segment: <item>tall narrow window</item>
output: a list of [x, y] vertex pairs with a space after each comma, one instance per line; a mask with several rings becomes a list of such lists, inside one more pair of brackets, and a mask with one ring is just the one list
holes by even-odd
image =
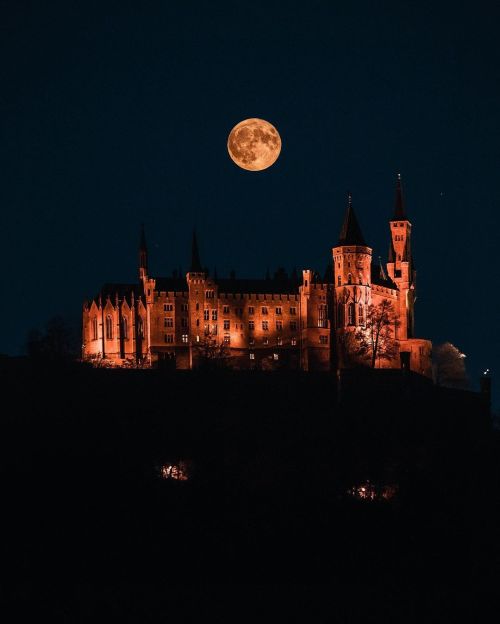
[[123, 317], [122, 321], [123, 339], [127, 340], [128, 338], [128, 321], [126, 317]]
[[352, 302], [348, 304], [348, 325], [354, 325], [354, 322], [355, 306]]
[[352, 276], [349, 272], [348, 277], [348, 284], [352, 284]]
[[358, 311], [358, 325], [364, 325], [364, 312], [363, 305], [361, 304], [359, 304]]
[[112, 318], [109, 314], [106, 318], [106, 339], [111, 340], [113, 337], [113, 327]]
[[137, 331], [138, 335], [140, 338], [144, 338], [144, 328], [143, 321], [142, 317], [138, 317], [137, 327]]
[[322, 304], [318, 306], [318, 327], [322, 328], [326, 328], [328, 326], [327, 311], [327, 306], [326, 304]]
[[97, 340], [98, 338], [98, 324], [97, 317], [94, 317], [92, 321], [92, 328], [93, 340]]
[[341, 276], [339, 275], [337, 279], [337, 282], [338, 286], [341, 286]]

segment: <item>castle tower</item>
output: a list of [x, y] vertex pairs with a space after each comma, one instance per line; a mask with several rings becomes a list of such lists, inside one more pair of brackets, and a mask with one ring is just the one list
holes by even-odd
[[203, 336], [205, 299], [211, 295], [207, 291], [207, 274], [203, 269], [201, 263], [196, 231], [193, 230], [191, 250], [191, 259], [190, 268], [186, 276], [189, 290], [189, 368], [193, 368], [194, 358], [194, 350], [197, 344], [201, 341]]
[[347, 209], [337, 246], [332, 249], [334, 281], [334, 320], [336, 331], [337, 345], [337, 365], [343, 367], [349, 364], [347, 360], [349, 348], [347, 342], [351, 333], [359, 326], [364, 325], [367, 307], [371, 301], [371, 271], [372, 249], [366, 244], [352, 205], [352, 196], [349, 192]]
[[405, 340], [414, 337], [414, 317], [415, 283], [416, 274], [411, 251], [411, 224], [407, 217], [405, 208], [400, 174], [397, 175], [396, 192], [394, 215], [390, 221], [391, 239], [387, 269], [388, 275], [397, 285], [400, 293], [399, 302], [399, 326], [397, 330], [397, 336], [399, 340]]

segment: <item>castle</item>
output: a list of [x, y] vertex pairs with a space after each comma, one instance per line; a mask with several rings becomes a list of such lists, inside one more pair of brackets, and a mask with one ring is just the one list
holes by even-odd
[[142, 228], [139, 252], [139, 279], [137, 283], [104, 285], [98, 295], [83, 305], [83, 359], [99, 364], [119, 366], [167, 366], [179, 369], [191, 369], [201, 365], [207, 358], [224, 361], [235, 368], [285, 368], [309, 371], [326, 371], [349, 367], [363, 363], [386, 368], [405, 368], [431, 377], [431, 341], [414, 337], [414, 313], [416, 272], [411, 249], [412, 226], [405, 212], [400, 176], [398, 174], [394, 213], [389, 223], [391, 239], [386, 267], [372, 263], [372, 250], [366, 243], [354, 211], [350, 193], [346, 213], [338, 242], [332, 249], [332, 263], [323, 277], [309, 269], [303, 270], [301, 278], [295, 273], [289, 277], [283, 269], [265, 279], [217, 278], [202, 267], [195, 232], [193, 236], [190, 268], [185, 277], [175, 273], [170, 277], [153, 277], [149, 272], [146, 239]]

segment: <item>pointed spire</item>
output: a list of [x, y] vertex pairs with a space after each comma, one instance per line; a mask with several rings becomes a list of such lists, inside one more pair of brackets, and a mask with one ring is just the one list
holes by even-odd
[[190, 272], [201, 272], [203, 271], [201, 263], [198, 245], [196, 233], [196, 229], [193, 229], [192, 243]]
[[380, 276], [380, 278], [384, 280], [387, 280], [387, 276], [384, 269], [381, 258], [379, 255]]
[[396, 189], [395, 206], [394, 215], [392, 220], [406, 220], [406, 216], [402, 190], [401, 175], [399, 172], [397, 175]]
[[142, 269], [145, 275], [147, 273], [148, 263], [148, 253], [145, 234], [145, 230], [144, 223], [141, 223], [141, 229], [139, 249], [139, 264], [140, 274]]
[[343, 225], [340, 233], [338, 245], [356, 245], [367, 246], [363, 236], [358, 222], [352, 206], [352, 195], [349, 191], [348, 196], [348, 205]]

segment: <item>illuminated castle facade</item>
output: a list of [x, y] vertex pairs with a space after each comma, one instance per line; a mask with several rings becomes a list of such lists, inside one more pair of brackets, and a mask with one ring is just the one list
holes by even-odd
[[389, 223], [391, 239], [386, 267], [372, 263], [372, 250], [366, 243], [353, 209], [350, 195], [338, 243], [332, 248], [332, 263], [323, 278], [309, 268], [289, 276], [282, 270], [265, 279], [216, 278], [202, 267], [196, 237], [193, 233], [191, 265], [185, 277], [175, 273], [170, 277], [155, 277], [149, 272], [146, 239], [142, 230], [139, 253], [139, 279], [137, 283], [104, 285], [97, 297], [83, 304], [83, 358], [100, 365], [129, 366], [167, 366], [180, 369], [191, 369], [203, 364], [207, 358], [219, 358], [235, 368], [285, 368], [309, 371], [327, 371], [359, 364], [359, 337], [365, 331], [373, 337], [373, 315], [382, 304], [389, 310], [384, 327], [385, 335], [391, 342], [391, 348], [373, 358], [372, 362], [376, 367], [407, 368], [424, 375], [431, 376], [431, 342], [414, 337], [415, 268], [411, 248], [412, 226], [405, 212], [400, 179], [398, 175], [394, 213]]

